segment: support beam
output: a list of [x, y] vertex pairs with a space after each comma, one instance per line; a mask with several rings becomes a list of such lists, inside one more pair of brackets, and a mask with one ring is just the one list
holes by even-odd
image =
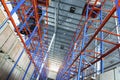
[[30, 52], [27, 47], [19, 31], [17, 26], [14, 21], [14, 20], [11, 15], [9, 10], [4, 0], [1, 0], [1, 2], [7, 14], [13, 25], [20, 39], [23, 44], [26, 51], [30, 58], [30, 59], [34, 65], [38, 72], [38, 69], [33, 59], [31, 54], [30, 53]]
[[[83, 53], [85, 50], [93, 40], [96, 36], [101, 30], [104, 26], [105, 24], [110, 18], [114, 13], [116, 11], [116, 7], [114, 6], [111, 10], [110, 12], [105, 18], [101, 24], [96, 31], [92, 37], [81, 51], [73, 61], [71, 65], [69, 66], [65, 72], [66, 72], [71, 68], [69, 67], [73, 67], [72, 66], [77, 59], [78, 59], [81, 54], [83, 54]], [[116, 48], [117, 47], [118, 49], [118, 46], [114, 47]], [[98, 62], [100, 60], [99, 58]], [[90, 65], [87, 67], [88, 68]], [[111, 51], [110, 50], [110, 52], [111, 52]], [[109, 52], [109, 54], [110, 54], [110, 53]]]

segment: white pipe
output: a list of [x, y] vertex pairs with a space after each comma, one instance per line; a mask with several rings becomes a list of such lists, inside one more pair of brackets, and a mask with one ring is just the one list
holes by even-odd
[[51, 48], [53, 42], [55, 38], [55, 35], [57, 34], [54, 33], [49, 46], [48, 49], [47, 53], [48, 52], [49, 52]]
[[47, 52], [45, 56], [45, 57], [41, 66], [40, 71], [39, 69], [40, 74], [38, 75], [36, 80], [39, 80], [40, 75], [45, 63], [47, 58]]
[[[57, 13], [56, 12], [57, 10], [55, 6], [55, 22], [54, 33], [49, 46], [48, 49], [47, 53], [48, 52], [49, 52], [53, 43], [54, 40], [56, 35], [56, 31], [57, 21], [56, 23], [57, 19], [56, 20]], [[57, 7], [57, 4], [56, 5]]]

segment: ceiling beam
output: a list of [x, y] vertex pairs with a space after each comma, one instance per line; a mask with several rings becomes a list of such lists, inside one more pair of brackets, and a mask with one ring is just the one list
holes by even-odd
[[[74, 32], [76, 31], [76, 28], [72, 28], [72, 27], [61, 24], [58, 23], [58, 27], [69, 31]], [[48, 21], [48, 24], [54, 26], [54, 23], [50, 21]]]
[[[58, 19], [58, 23], [60, 21], [62, 21], [66, 23], [71, 24], [77, 27], [78, 24], [72, 22], [68, 22], [68, 21], [62, 19]], [[54, 21], [48, 20], [49, 22], [53, 22]], [[50, 16], [49, 19], [52, 19]]]
[[[69, 41], [73, 40], [72, 39], [72, 36], [68, 36], [66, 32], [60, 34], [58, 33], [56, 33], [56, 37]], [[52, 34], [54, 34], [49, 32], [47, 35], [49, 36], [47, 37], [52, 37]], [[65, 33], [65, 34], [64, 35], [64, 33]], [[66, 36], [67, 36], [67, 37], [66, 38]]]
[[[57, 32], [59, 33], [63, 32], [62, 33], [65, 31], [66, 32], [71, 36], [73, 36], [74, 31], [70, 31], [70, 30], [59, 27], [58, 28]], [[53, 33], [53, 27], [54, 25], [49, 24], [48, 30], [49, 29], [50, 31], [50, 28]]]
[[[55, 43], [57, 43], [57, 42], [67, 45], [68, 45], [70, 44], [59, 40]], [[48, 38], [48, 41], [50, 41], [50, 38]]]
[[[70, 13], [70, 11], [66, 10], [63, 8], [64, 9], [59, 9], [59, 11], [62, 11]], [[77, 15], [78, 15], [78, 16], [83, 14], [77, 13], [72, 13]], [[56, 7], [50, 6], [48, 7], [54, 9]]]
[[[61, 43], [57, 41], [55, 44], [56, 45], [64, 45], [65, 47], [69, 47], [69, 45], [67, 44]], [[50, 43], [50, 39], [48, 39], [48, 43]]]
[[[61, 17], [65, 17], [70, 18], [70, 19], [79, 21], [81, 19], [77, 19], [72, 17], [66, 16], [62, 14], [59, 14], [58, 17], [60, 16]], [[48, 11], [48, 16], [50, 14], [54, 15], [54, 13], [52, 12]], [[79, 16], [80, 16], [80, 15], [79, 14]]]
[[[60, 4], [69, 5], [67, 6], [72, 6], [83, 9], [83, 7], [81, 6], [79, 6], [75, 4], [68, 3], [61, 1], [60, 0]], [[55, 2], [55, 3], [59, 1], [53, 1], [51, 2]], [[84, 3], [86, 2], [84, 1], [80, 1]]]

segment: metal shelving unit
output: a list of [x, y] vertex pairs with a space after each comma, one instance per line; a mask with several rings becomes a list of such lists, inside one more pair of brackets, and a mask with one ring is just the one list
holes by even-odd
[[[87, 5], [78, 25], [78, 28], [74, 34], [73, 40], [69, 49], [67, 57], [65, 57], [65, 59], [60, 69], [59, 70], [57, 77], [57, 80], [69, 80], [73, 78], [77, 77], [77, 80], [83, 80], [89, 76], [95, 77], [96, 76], [99, 74], [105, 73], [104, 72], [104, 68], [106, 57], [112, 54], [116, 54], [119, 53], [118, 50], [120, 46], [119, 40], [117, 41], [115, 41], [115, 37], [116, 39], [120, 37], [119, 33], [115, 32], [115, 30], [114, 29], [117, 28], [116, 30], [118, 31], [120, 19], [120, 6], [118, 2], [120, 0], [111, 1], [105, 0], [95, 0], [91, 6], [90, 0], [87, 1], [89, 2], [86, 2]], [[113, 6], [109, 8], [111, 9], [106, 9], [106, 3], [107, 1]], [[111, 21], [112, 21], [113, 23], [115, 19], [117, 23], [118, 24], [110, 25]], [[112, 26], [113, 30], [114, 31], [111, 31], [108, 29]], [[109, 39], [109, 38], [111, 35], [113, 39]], [[116, 10], [118, 15], [114, 15], [116, 12]], [[93, 16], [93, 14], [97, 16], [98, 17]], [[84, 21], [84, 24], [82, 24], [82, 21]], [[109, 25], [109, 28], [107, 26], [105, 25]], [[96, 5], [99, 4], [100, 2], [100, 5]], [[104, 11], [104, 15], [103, 13]], [[114, 25], [115, 27], [113, 27]], [[115, 3], [117, 4], [114, 4]], [[116, 20], [117, 19], [119, 20]]]
[[[48, 14], [47, 9], [48, 11], [49, 0], [41, 1], [40, 2], [36, 0], [29, 1], [27, 0], [14, 0], [8, 1], [2, 0], [0, 1], [8, 17], [6, 17], [6, 21], [5, 19], [4, 24], [0, 24], [0, 28], [2, 29], [7, 23], [7, 21], [10, 21], [12, 24], [14, 28], [14, 31], [12, 32], [15, 32], [17, 37], [21, 44], [24, 48], [21, 52], [15, 62], [14, 59], [11, 58], [12, 61], [14, 61], [14, 63], [9, 72], [8, 76], [6, 78], [7, 80], [11, 79], [12, 74], [15, 72], [16, 68], [16, 67], [20, 66], [19, 67], [24, 64], [28, 64], [27, 65], [23, 72], [24, 75], [21, 74], [22, 80], [26, 79], [27, 80], [27, 78], [33, 80], [38, 78], [45, 79], [47, 78], [47, 59], [46, 59], [48, 54], [47, 49], [48, 43], [47, 45], [48, 23]], [[19, 21], [20, 21], [20, 25], [16, 25], [16, 24], [12, 16], [15, 13], [17, 13]], [[8, 4], [12, 4], [13, 9], [12, 10], [10, 13], [8, 6], [6, 5]], [[30, 75], [31, 71], [33, 73]], [[25, 38], [23, 36], [24, 34]], [[31, 19], [31, 23], [30, 21]], [[23, 55], [24, 53], [24, 57]], [[19, 47], [18, 48], [19, 50]], [[26, 54], [28, 55], [25, 55]], [[27, 59], [29, 60], [26, 60]]]

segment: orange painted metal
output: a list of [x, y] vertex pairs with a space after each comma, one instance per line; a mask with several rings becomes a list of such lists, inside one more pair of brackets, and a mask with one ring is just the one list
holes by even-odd
[[98, 52], [96, 52], [92, 50], [86, 50], [86, 52], [93, 52], [95, 54], [101, 54]]
[[37, 6], [38, 8], [37, 4], [37, 0], [32, 0], [33, 4], [34, 11], [35, 15], [36, 25], [38, 28], [38, 33], [40, 37], [41, 40], [42, 38], [41, 29], [39, 23], [39, 21], [38, 11]]
[[33, 59], [31, 54], [30, 53], [30, 52], [27, 47], [21, 35], [17, 26], [14, 21], [14, 20], [10, 14], [10, 12], [4, 0], [1, 0], [1, 4], [2, 3], [5, 10], [8, 16], [14, 27], [20, 39], [23, 44], [26, 51], [29, 56], [30, 60], [31, 60], [35, 67], [39, 74], [39, 72], [38, 67], [36, 65]]
[[38, 34], [40, 38], [39, 41], [40, 39], [40, 46], [42, 50], [42, 54], [44, 57], [43, 48], [42, 45], [43, 47], [42, 43], [43, 45], [42, 38], [42, 34], [41, 27], [39, 23], [39, 19], [38, 10], [38, 5], [37, 7], [38, 3], [37, 5], [37, 0], [32, 0], [34, 12], [35, 15], [36, 25], [38, 28]]
[[[98, 28], [94, 34], [90, 39], [83, 49], [81, 51], [73, 61], [71, 65], [70, 65], [66, 71], [69, 70], [69, 69], [79, 57], [82, 53], [83, 55], [83, 53], [85, 50], [89, 45], [95, 38], [97, 34], [101, 31], [105, 24], [110, 18], [116, 10], [116, 9], [115, 5], [111, 10], [110, 12], [105, 18], [102, 23]], [[107, 52], [106, 54], [110, 54], [112, 52], [119, 47], [118, 46], [117, 44], [116, 46]], [[102, 58], [104, 57], [102, 56], [101, 58], [97, 59], [98, 61]], [[90, 65], [87, 67], [88, 68]], [[85, 23], [86, 25], [86, 22]], [[82, 33], [82, 32], [81, 31], [81, 33]], [[81, 34], [80, 33], [80, 35], [81, 35]], [[94, 63], [95, 63], [95, 62], [94, 61]]]
[[[82, 32], [84, 28], [84, 27], [87, 23], [90, 17], [90, 15], [91, 15], [94, 8], [98, 0], [96, 0], [93, 6], [92, 7], [90, 12], [89, 13], [88, 17], [84, 23], [80, 30], [80, 32], [76, 40], [78, 40], [80, 36], [81, 34], [82, 36]], [[88, 3], [86, 4], [89, 4], [89, 0]], [[82, 20], [82, 16], [81, 19], [79, 20]]]
[[[100, 12], [101, 5], [97, 6], [95, 6], [90, 16], [92, 18], [96, 18]], [[87, 7], [88, 5], [90, 9], [91, 8], [93, 7], [93, 5], [86, 3], [83, 10], [82, 15], [85, 16], [86, 16]], [[88, 16], [90, 14], [90, 10], [88, 12]]]
[[47, 5], [45, 4], [49, 5], [49, 1], [51, 0], [37, 0], [38, 5], [45, 6]]
[[[113, 32], [106, 30], [102, 30], [104, 29], [100, 30], [105, 33], [106, 33], [116, 36], [120, 36], [120, 34], [117, 34]], [[87, 27], [95, 30], [96, 30], [99, 29], [91, 26]]]
[[100, 38], [94, 38], [94, 39], [105, 42], [110, 44], [117, 45], [117, 43], [110, 41], [103, 39], [105, 40], [101, 40]]
[[116, 10], [116, 7], [114, 6], [111, 11], [106, 17], [103, 21], [101, 25], [99, 26], [97, 30], [92, 37], [85, 46], [80, 53], [84, 51], [93, 40], [96, 36], [101, 30], [104, 26], [105, 24], [110, 18]]
[[[101, 57], [96, 60], [90, 63], [93, 65], [94, 64], [100, 60], [101, 59], [105, 59], [103, 58], [110, 54], [114, 51], [120, 47], [120, 44], [118, 44], [112, 48], [102, 55], [100, 56]], [[82, 70], [84, 70], [90, 66], [92, 65], [90, 65], [89, 65]]]
[[118, 5], [120, 8], [120, 0], [118, 0]]

